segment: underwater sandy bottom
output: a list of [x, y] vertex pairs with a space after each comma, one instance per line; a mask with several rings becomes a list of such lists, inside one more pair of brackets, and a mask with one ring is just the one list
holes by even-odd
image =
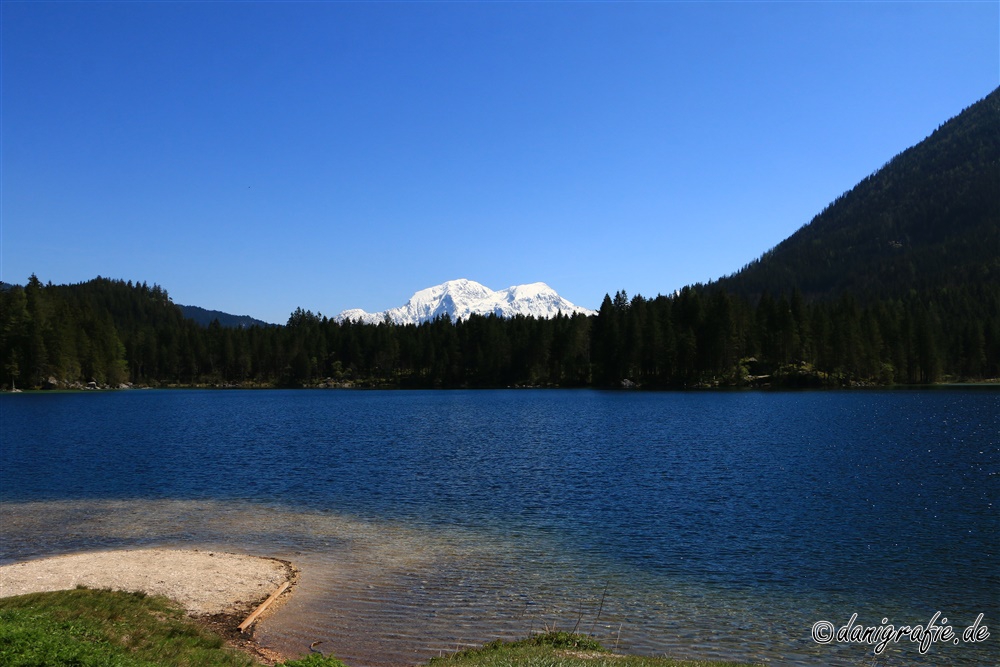
[[823, 611], [818, 601], [784, 599], [758, 591], [715, 588], [627, 568], [561, 545], [556, 536], [511, 534], [453, 526], [421, 526], [241, 501], [196, 500], [5, 502], [0, 509], [4, 536], [0, 564], [53, 555], [119, 548], [156, 547], [212, 549], [290, 560], [301, 572], [292, 597], [257, 628], [257, 642], [289, 656], [305, 655], [312, 644], [354, 666], [416, 665], [438, 655], [497, 639], [515, 639], [543, 629], [571, 630], [594, 635], [607, 646], [631, 653], [687, 658], [730, 659], [796, 665], [855, 665], [866, 656], [862, 647], [815, 646], [808, 629]]

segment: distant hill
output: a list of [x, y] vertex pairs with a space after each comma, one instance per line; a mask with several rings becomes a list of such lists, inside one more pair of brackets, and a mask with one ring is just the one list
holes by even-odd
[[1000, 87], [935, 130], [928, 138], [900, 154], [832, 203], [811, 222], [740, 271], [715, 283], [731, 292], [754, 297], [764, 293], [788, 293], [794, 286], [807, 298], [835, 297], [848, 292], [863, 300], [896, 296], [959, 285], [1000, 283]]
[[219, 311], [206, 309], [196, 306], [178, 305], [185, 318], [192, 320], [203, 326], [208, 326], [217, 319], [222, 327], [233, 328], [248, 328], [254, 326], [275, 326], [269, 323], [244, 315], [234, 315]]
[[475, 281], [460, 278], [421, 290], [415, 293], [405, 305], [376, 313], [368, 313], [360, 309], [345, 310], [335, 317], [335, 321], [346, 321], [379, 324], [387, 317], [396, 324], [418, 324], [430, 321], [442, 315], [448, 315], [452, 321], [466, 319], [471, 315], [494, 315], [505, 318], [522, 315], [545, 319], [550, 319], [560, 313], [567, 316], [576, 314], [593, 315], [597, 312], [577, 306], [558, 295], [553, 289], [543, 282], [513, 286], [503, 290], [494, 291]]

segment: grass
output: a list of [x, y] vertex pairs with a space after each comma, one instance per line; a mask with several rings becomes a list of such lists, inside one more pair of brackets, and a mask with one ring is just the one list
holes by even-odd
[[610, 652], [594, 639], [588, 636], [563, 632], [549, 632], [513, 642], [494, 641], [480, 648], [461, 651], [457, 653], [432, 659], [429, 667], [746, 667], [746, 663], [707, 661], [688, 661], [657, 657], [628, 656]]
[[226, 648], [221, 638], [189, 620], [181, 608], [166, 598], [126, 592], [78, 589], [76, 590], [32, 594], [0, 599], [0, 664], [11, 667], [71, 666], [76, 667], [141, 667], [167, 665], [182, 667], [216, 666], [223, 667], [250, 667], [255, 664], [249, 657]]
[[[255, 667], [259, 664], [246, 655], [226, 646], [222, 638], [186, 616], [181, 608], [166, 598], [115, 591], [79, 589], [71, 591], [32, 594], [0, 599], [0, 665], [7, 667]], [[619, 655], [608, 651], [592, 638], [564, 632], [552, 632], [513, 642], [492, 642], [480, 648], [432, 659], [428, 667], [735, 667], [737, 663], [687, 661]], [[284, 663], [284, 667], [345, 667], [337, 659], [313, 654], [305, 658]]]

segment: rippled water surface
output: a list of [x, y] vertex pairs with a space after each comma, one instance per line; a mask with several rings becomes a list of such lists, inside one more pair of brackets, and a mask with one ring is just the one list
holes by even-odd
[[0, 563], [80, 550], [145, 545], [204, 547], [286, 557], [302, 569], [301, 582], [290, 602], [257, 631], [262, 643], [296, 655], [314, 641], [353, 665], [414, 665], [442, 652], [551, 627], [586, 632], [626, 652], [749, 660], [798, 665], [859, 665], [871, 648], [812, 642], [809, 629], [821, 618], [843, 626], [855, 612], [861, 624], [917, 625], [940, 611], [959, 632], [982, 612], [992, 638], [981, 644], [936, 645], [923, 657], [909, 641], [893, 647], [893, 664], [1000, 665], [1000, 543], [997, 499], [1000, 482], [1000, 391], [966, 390], [775, 393], [644, 393], [577, 391], [385, 392], [320, 391], [159, 391], [0, 396], [0, 489], [2, 528]]

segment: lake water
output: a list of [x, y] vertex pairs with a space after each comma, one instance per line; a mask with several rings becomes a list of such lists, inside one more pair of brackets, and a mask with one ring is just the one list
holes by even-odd
[[290, 602], [258, 629], [260, 642], [291, 654], [303, 654], [314, 641], [352, 665], [412, 665], [453, 649], [551, 628], [589, 633], [625, 652], [768, 662], [785, 665], [869, 665], [871, 646], [813, 642], [810, 629], [817, 620], [873, 626], [926, 624], [938, 610], [959, 633], [982, 613], [991, 637], [984, 642], [937, 643], [923, 656], [909, 640], [890, 646], [888, 664], [1000, 665], [1000, 392], [991, 388], [911, 391], [650, 393], [546, 390], [488, 391], [153, 391], [5, 395], [0, 398], [0, 491], [2, 527], [0, 563], [75, 551], [131, 546], [176, 546], [248, 552], [291, 559], [303, 572]]

